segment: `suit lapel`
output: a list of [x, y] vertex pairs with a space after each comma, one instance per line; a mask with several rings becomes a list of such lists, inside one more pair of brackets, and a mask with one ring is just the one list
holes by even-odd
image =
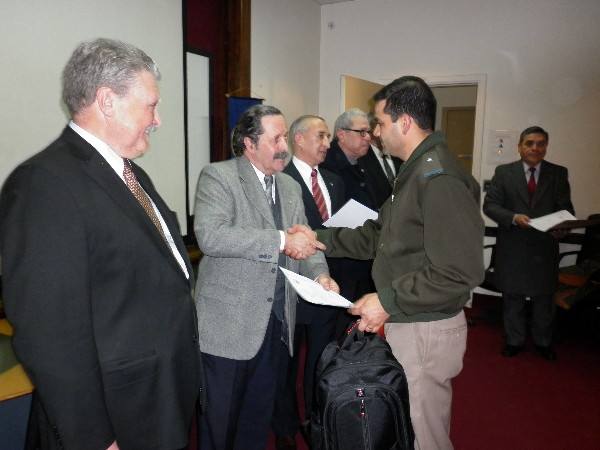
[[543, 160], [540, 166], [540, 171], [534, 199], [536, 201], [543, 198], [550, 186], [550, 181], [554, 178], [552, 175], [552, 167]]
[[[269, 204], [264, 190], [248, 158], [244, 156], [241, 156], [236, 159], [238, 169], [238, 173], [240, 178], [243, 191], [249, 203], [262, 215], [265, 220], [275, 228], [275, 224], [272, 210]], [[279, 188], [276, 181], [276, 193], [278, 192]]]
[[291, 226], [295, 220], [295, 212], [296, 210], [291, 199], [294, 198], [292, 188], [289, 183], [289, 179], [285, 179], [279, 174], [275, 174], [276, 182], [276, 189], [277, 199], [280, 203], [283, 229], [285, 229]]
[[[161, 253], [173, 264], [175, 264], [178, 272], [185, 276], [170, 250], [143, 208], [127, 187], [123, 181], [103, 157], [86, 141], [68, 126], [63, 134], [63, 138], [72, 146], [74, 155], [84, 161], [85, 165], [84, 169], [90, 178], [94, 180], [114, 201], [122, 210], [147, 236], [158, 248]], [[153, 193], [151, 196], [154, 202], [158, 196], [154, 190], [140, 182], [145, 191]], [[158, 209], [168, 225], [170, 220], [164, 210]], [[172, 227], [168, 227], [175, 241], [179, 232], [174, 233]], [[139, 172], [135, 164], [132, 165], [137, 178]], [[193, 273], [188, 268], [188, 274]], [[181, 255], [187, 260], [184, 253]]]
[[336, 213], [343, 205], [344, 199], [340, 194], [341, 193], [340, 188], [334, 180], [329, 171], [325, 170], [320, 170], [321, 175], [326, 184], [330, 199], [332, 212], [332, 215]]
[[[158, 209], [163, 220], [174, 242], [177, 249], [185, 262], [189, 277], [190, 283], [193, 283], [193, 271], [187, 255], [187, 250], [182, 240], [179, 228], [173, 213], [154, 188], [146, 176], [136, 164], [132, 162], [132, 168], [140, 184], [144, 190], [150, 197]], [[179, 273], [185, 275], [172, 253], [171, 249], [167, 246], [151, 221], [152, 227], [147, 227], [147, 231], [150, 232], [152, 238]], [[144, 210], [144, 215], [141, 217], [146, 225], [148, 217]]]
[[522, 199], [525, 204], [529, 206], [529, 193], [527, 187], [527, 183], [525, 174], [523, 168], [523, 164], [521, 160], [512, 163], [510, 167], [511, 177], [515, 183], [516, 189], [519, 195]]
[[322, 217], [321, 216], [311, 191], [309, 189], [297, 168], [293, 162], [290, 162], [286, 168], [284, 172], [291, 176], [300, 186], [302, 190], [304, 198], [308, 200], [304, 202], [305, 211], [306, 217], [313, 217], [318, 219]]

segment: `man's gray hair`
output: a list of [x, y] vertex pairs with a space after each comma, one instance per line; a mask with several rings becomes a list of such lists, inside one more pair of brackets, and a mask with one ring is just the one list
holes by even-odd
[[146, 71], [153, 75], [156, 80], [160, 80], [160, 71], [155, 62], [143, 51], [132, 45], [121, 41], [103, 38], [91, 41], [83, 42], [76, 48], [63, 71], [63, 99], [72, 118], [94, 102], [97, 90], [101, 87], [106, 86], [113, 90], [118, 96], [125, 96], [140, 72]]
[[295, 135], [302, 132], [306, 131], [310, 120], [315, 119], [325, 122], [325, 121], [322, 117], [314, 115], [303, 115], [294, 120], [289, 129], [289, 134], [288, 147], [290, 152], [293, 153], [295, 146]]
[[336, 136], [338, 130], [350, 128], [352, 127], [352, 122], [354, 117], [358, 116], [363, 118], [368, 121], [368, 117], [365, 112], [357, 108], [353, 108], [344, 112], [337, 118], [334, 126], [334, 130], [333, 134]]

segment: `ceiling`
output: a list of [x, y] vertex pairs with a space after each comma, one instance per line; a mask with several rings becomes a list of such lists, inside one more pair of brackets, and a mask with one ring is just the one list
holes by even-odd
[[318, 3], [322, 5], [329, 4], [344, 2], [349, 1], [353, 1], [351, 0], [314, 0]]

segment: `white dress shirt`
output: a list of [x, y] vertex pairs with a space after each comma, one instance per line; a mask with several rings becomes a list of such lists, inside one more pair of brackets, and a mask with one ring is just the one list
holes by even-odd
[[[311, 193], [312, 193], [312, 172], [313, 168], [303, 161], [294, 156], [292, 162], [295, 166], [299, 172], [303, 180]], [[323, 194], [325, 201], [329, 218], [332, 215], [331, 202], [327, 187], [317, 166], [313, 167], [317, 170], [317, 180]]]

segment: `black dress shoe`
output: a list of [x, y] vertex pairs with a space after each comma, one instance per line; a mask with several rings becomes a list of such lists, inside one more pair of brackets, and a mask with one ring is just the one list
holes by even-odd
[[295, 440], [293, 437], [289, 436], [279, 436], [281, 437], [276, 437], [275, 442], [275, 446], [276, 450], [296, 450], [296, 445]]
[[523, 348], [523, 346], [516, 346], [508, 344], [507, 343], [501, 352], [502, 356], [509, 357], [513, 357], [517, 355]]
[[536, 346], [537, 351], [542, 358], [549, 361], [555, 361], [556, 359], [556, 355], [553, 349], [549, 346]]

